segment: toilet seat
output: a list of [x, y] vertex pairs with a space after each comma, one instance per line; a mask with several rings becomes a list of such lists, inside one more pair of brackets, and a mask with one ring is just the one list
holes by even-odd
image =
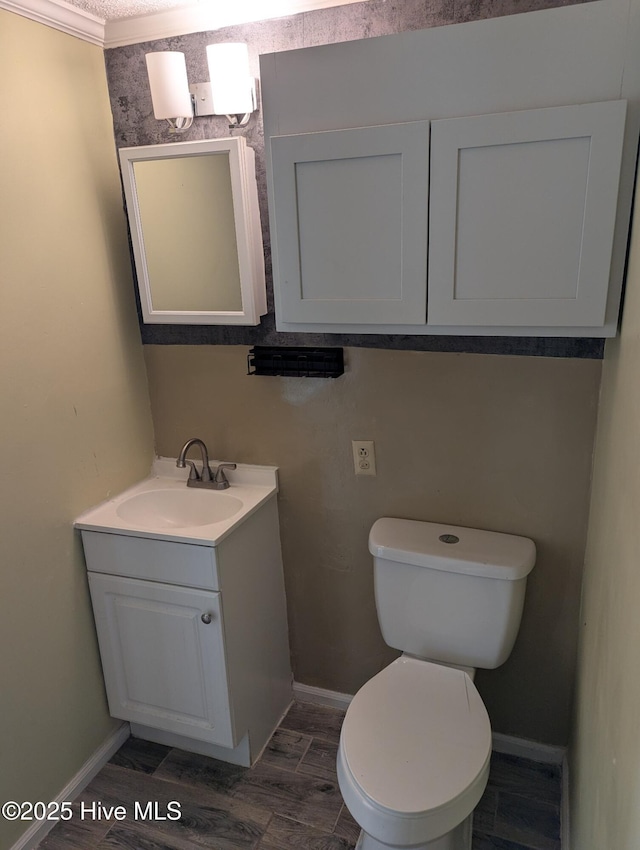
[[351, 701], [342, 729], [338, 758], [338, 773], [341, 789], [350, 812], [366, 832], [383, 843], [402, 845], [426, 843], [453, 829], [471, 813], [481, 797], [487, 782], [491, 749], [491, 729], [486, 709], [474, 684], [465, 672], [403, 655], [365, 684]]

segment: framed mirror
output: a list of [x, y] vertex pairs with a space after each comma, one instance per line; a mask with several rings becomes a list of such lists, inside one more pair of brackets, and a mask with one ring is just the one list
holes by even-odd
[[185, 142], [120, 149], [120, 157], [141, 305], [145, 323], [258, 325], [266, 309], [264, 261], [255, 170], [255, 155], [242, 136], [224, 139]]

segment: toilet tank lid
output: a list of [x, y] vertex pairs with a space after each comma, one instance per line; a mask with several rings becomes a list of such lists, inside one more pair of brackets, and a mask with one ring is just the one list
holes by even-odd
[[439, 570], [506, 580], [516, 580], [527, 576], [534, 566], [536, 555], [535, 543], [528, 538], [495, 532], [427, 522], [384, 517], [377, 520], [372, 527], [369, 536], [369, 550], [374, 557]]

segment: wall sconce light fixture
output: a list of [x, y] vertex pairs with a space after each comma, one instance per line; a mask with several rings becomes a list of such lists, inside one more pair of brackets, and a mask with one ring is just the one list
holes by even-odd
[[244, 126], [248, 121], [251, 113], [257, 109], [256, 82], [250, 73], [248, 47], [243, 43], [221, 43], [207, 46], [206, 51], [211, 83], [214, 114], [223, 114], [229, 118], [230, 124]]
[[145, 56], [155, 119], [164, 119], [168, 121], [172, 132], [180, 132], [186, 130], [192, 125], [194, 112], [193, 101], [188, 82], [185, 57], [183, 53], [172, 51], [149, 53]]
[[216, 115], [226, 115], [231, 128], [247, 125], [251, 114], [257, 109], [256, 80], [250, 75], [248, 49], [245, 43], [221, 43], [206, 47], [210, 82], [189, 85], [184, 53], [167, 51], [146, 54], [147, 69], [155, 118], [159, 120], [166, 119], [170, 126], [170, 132], [182, 132], [192, 126], [193, 116]]

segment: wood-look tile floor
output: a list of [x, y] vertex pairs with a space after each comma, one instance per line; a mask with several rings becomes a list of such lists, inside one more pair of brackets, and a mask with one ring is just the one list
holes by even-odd
[[[39, 850], [218, 850], [353, 850], [359, 830], [343, 803], [337, 783], [335, 763], [343, 711], [304, 703], [294, 703], [256, 765], [248, 769], [148, 742], [130, 738], [75, 801], [73, 820], [59, 823], [39, 846]], [[489, 784], [475, 815], [474, 850], [560, 850], [560, 776], [557, 768], [507, 756], [494, 755]], [[166, 815], [173, 800], [180, 804], [180, 819], [136, 819], [136, 804], [157, 804], [159, 814]], [[124, 806], [125, 817], [92, 817], [99, 803], [102, 813], [114, 806]]]

